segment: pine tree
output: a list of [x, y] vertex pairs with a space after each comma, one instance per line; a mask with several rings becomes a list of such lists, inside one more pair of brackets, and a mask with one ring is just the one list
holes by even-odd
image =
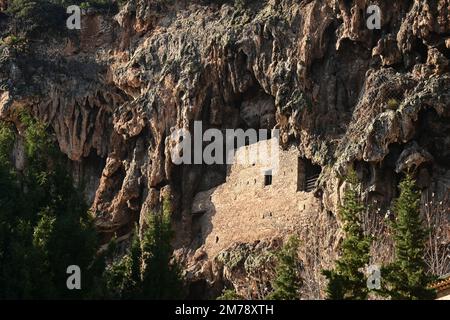
[[394, 234], [395, 248], [395, 258], [394, 262], [382, 269], [384, 293], [394, 299], [430, 299], [434, 298], [434, 290], [427, 288], [431, 279], [426, 272], [426, 265], [424, 259], [424, 255], [426, 236], [426, 230], [423, 225], [420, 215], [420, 194], [416, 189], [415, 182], [409, 174], [399, 184], [400, 194], [394, 204], [395, 220], [392, 225]]
[[358, 181], [355, 171], [351, 171], [347, 178], [349, 186], [344, 195], [343, 204], [339, 210], [339, 214], [343, 222], [344, 237], [341, 248], [341, 254], [339, 258], [336, 262], [336, 267], [332, 270], [324, 270], [323, 273], [328, 280], [327, 293], [329, 299], [338, 300], [346, 299], [357, 300], [367, 299], [368, 291], [365, 276], [363, 270], [369, 262], [370, 256], [369, 254], [371, 242], [371, 238], [364, 234], [361, 221], [361, 216], [364, 211], [364, 207], [360, 199], [357, 187]]
[[[56, 148], [46, 127], [26, 113], [22, 112], [20, 118], [23, 128], [23, 140], [25, 145], [27, 165], [23, 172], [17, 172], [9, 160], [15, 135], [13, 126], [0, 122], [0, 289], [0, 298], [79, 298], [89, 293], [92, 286], [91, 278], [95, 276], [90, 267], [97, 249], [95, 229], [80, 192], [73, 185], [73, 181], [66, 169], [66, 159]], [[78, 265], [83, 271], [83, 290], [68, 290], [66, 286], [67, 275], [66, 270], [68, 265]]]
[[164, 200], [162, 210], [157, 213], [149, 214], [147, 218], [147, 227], [142, 233], [140, 239], [136, 232], [129, 253], [113, 264], [107, 269], [106, 276], [108, 290], [115, 293], [115, 297], [121, 298], [144, 299], [151, 299], [155, 300], [164, 299], [172, 299], [181, 298], [183, 294], [183, 285], [180, 270], [176, 262], [172, 262], [172, 251], [171, 242], [173, 235], [170, 222], [171, 212], [170, 204], [168, 200]]
[[[142, 257], [141, 243], [139, 237], [138, 229], [136, 226], [128, 253], [107, 267], [105, 271], [106, 287], [105, 291], [106, 296], [113, 298], [128, 299], [136, 299], [141, 298], [142, 294], [141, 267], [141, 255]], [[113, 240], [109, 246], [110, 255], [115, 255], [115, 243]]]
[[272, 284], [274, 291], [269, 295], [268, 299], [279, 300], [298, 300], [299, 298], [302, 281], [299, 272], [300, 266], [300, 262], [298, 257], [299, 241], [297, 237], [293, 236], [288, 239], [277, 256], [278, 260], [276, 270], [276, 277]]
[[171, 263], [172, 253], [171, 241], [174, 235], [172, 230], [170, 221], [172, 213], [169, 199], [164, 199], [162, 211], [158, 214], [149, 215], [148, 220], [148, 228], [143, 234], [142, 238], [143, 262], [144, 268], [142, 277], [143, 293], [143, 298], [154, 299], [174, 299], [181, 296], [182, 291], [182, 284], [180, 278], [180, 271], [177, 263]]

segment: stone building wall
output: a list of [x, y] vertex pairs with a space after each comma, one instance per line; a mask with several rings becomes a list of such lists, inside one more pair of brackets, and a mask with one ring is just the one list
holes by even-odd
[[[198, 247], [202, 246], [208, 256], [213, 257], [222, 250], [237, 242], [250, 242], [259, 240], [268, 239], [290, 233], [301, 225], [305, 215], [316, 213], [320, 211], [320, 201], [311, 193], [298, 191], [298, 176], [302, 174], [302, 169], [297, 148], [292, 148], [288, 150], [278, 150], [279, 159], [278, 168], [273, 168], [263, 163], [234, 164], [229, 166], [226, 182], [218, 187], [196, 194], [193, 204], [192, 211], [194, 216], [193, 223], [193, 233]], [[262, 145], [273, 141], [263, 141], [250, 146], [240, 148], [236, 154]], [[270, 185], [265, 185], [265, 174], [272, 168], [272, 181]]]

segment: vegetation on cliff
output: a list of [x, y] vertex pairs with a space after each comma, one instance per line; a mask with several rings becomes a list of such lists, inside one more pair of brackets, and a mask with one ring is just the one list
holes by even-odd
[[66, 9], [72, 5], [77, 5], [82, 9], [90, 9], [112, 14], [117, 13], [119, 7], [124, 1], [104, 0], [89, 0], [91, 1], [82, 0], [11, 0], [8, 5], [6, 12], [10, 17], [14, 18], [11, 31], [15, 34], [24, 34], [28, 37], [59, 34], [65, 34], [67, 31], [66, 24], [66, 20], [68, 16]]
[[[432, 277], [428, 274], [424, 258], [425, 254], [425, 244], [427, 233], [420, 215], [420, 194], [417, 190], [415, 182], [411, 175], [407, 175], [399, 184], [400, 195], [394, 202], [393, 209], [396, 216], [392, 226], [395, 248], [395, 260], [383, 267], [381, 271], [381, 289], [374, 290], [383, 296], [393, 299], [432, 299], [436, 293], [429, 287]], [[336, 263], [335, 269], [322, 271], [328, 280], [327, 294], [329, 299], [368, 299], [369, 290], [364, 272], [370, 261], [370, 252], [371, 238], [364, 234], [361, 217], [366, 209], [362, 203], [356, 188], [358, 181], [355, 172], [351, 171], [347, 179], [350, 184], [344, 195], [344, 203], [340, 210], [344, 224], [345, 237], [341, 246], [342, 252]]]
[[427, 287], [432, 279], [427, 273], [426, 263], [424, 259], [425, 251], [425, 244], [427, 237], [427, 231], [424, 226], [420, 213], [420, 194], [416, 188], [415, 182], [411, 176], [407, 175], [401, 182], [399, 186], [400, 190], [400, 194], [394, 204], [394, 208], [396, 216], [392, 225], [395, 242], [395, 260], [382, 270], [383, 280], [383, 292], [393, 299], [433, 299], [435, 295], [435, 291]]
[[32, 35], [43, 34], [53, 31], [63, 32], [65, 26], [66, 12], [65, 8], [56, 1], [38, 0], [11, 0], [6, 13], [15, 19], [12, 24], [13, 29], [12, 32], [16, 34], [19, 33], [23, 33]]
[[[97, 255], [98, 247], [97, 234], [80, 190], [74, 187], [73, 181], [67, 170], [67, 160], [60, 152], [46, 127], [26, 113], [22, 113], [19, 117], [23, 136], [16, 135], [14, 126], [5, 122], [0, 122], [0, 289], [0, 298], [6, 299], [95, 298], [134, 298], [165, 299], [182, 297], [182, 283], [178, 267], [170, 262], [172, 255], [170, 241], [173, 235], [170, 224], [170, 207], [167, 200], [161, 213], [148, 215], [148, 226], [139, 239], [137, 232], [128, 254], [106, 267], [107, 260], [112, 259], [108, 252]], [[68, 277], [67, 268], [72, 265], [78, 266], [81, 271], [81, 290], [69, 290], [66, 283]], [[12, 157], [14, 145], [23, 144], [26, 164], [23, 170], [16, 170]]]
[[358, 179], [355, 172], [351, 171], [347, 178], [349, 186], [344, 195], [344, 202], [339, 212], [343, 222], [344, 239], [341, 246], [341, 254], [339, 258], [336, 262], [336, 267], [332, 270], [324, 270], [323, 272], [328, 280], [327, 294], [330, 299], [355, 299], [362, 300], [367, 298], [368, 292], [365, 275], [363, 270], [369, 262], [370, 257], [369, 254], [371, 240], [364, 232], [361, 221], [365, 208], [361, 202], [358, 190]]
[[107, 268], [105, 276], [106, 280], [106, 285], [108, 294], [112, 294], [112, 298], [141, 299], [175, 299], [183, 297], [183, 288], [180, 270], [176, 263], [171, 262], [172, 254], [171, 242], [173, 235], [170, 222], [171, 210], [169, 201], [165, 200], [161, 211], [147, 216], [147, 220], [148, 226], [140, 237], [138, 235], [138, 230], [136, 230], [128, 253], [120, 259]]
[[[20, 116], [23, 129], [23, 143], [25, 150], [27, 166], [22, 170], [16, 170], [11, 160], [11, 154], [14, 144], [20, 143], [11, 126], [3, 121], [0, 125], [0, 274], [0, 298], [77, 298], [90, 295], [89, 290], [94, 282], [95, 274], [92, 263], [96, 252], [97, 244], [96, 233], [81, 194], [73, 185], [72, 180], [65, 168], [65, 161], [46, 131], [46, 127], [26, 114]], [[83, 270], [84, 290], [68, 290], [66, 286], [67, 267], [76, 264]]]
[[275, 278], [273, 282], [273, 291], [268, 298], [275, 300], [298, 300], [300, 296], [300, 290], [302, 283], [300, 275], [300, 260], [298, 257], [298, 252], [300, 243], [298, 238], [292, 235], [283, 246], [277, 256], [278, 259], [277, 264]]
[[[412, 165], [418, 170], [416, 177], [423, 194], [433, 194], [442, 209], [442, 218], [435, 228], [445, 236], [431, 239], [434, 257], [449, 257], [448, 212], [448, 141], [445, 137], [449, 127], [449, 43], [445, 0], [400, 2], [383, 6], [382, 30], [367, 30], [364, 26], [368, 1], [312, 1], [200, 0], [186, 1], [164, 0], [136, 0], [113, 19], [94, 7], [109, 0], [9, 0], [9, 11], [1, 15], [0, 65], [1, 118], [13, 121], [16, 106], [30, 107], [56, 132], [61, 150], [94, 182], [86, 190], [106, 237], [126, 230], [139, 217], [144, 218], [146, 208], [158, 205], [157, 195], [166, 184], [174, 185], [175, 198], [181, 205], [179, 229], [191, 231], [190, 199], [199, 192], [217, 186], [225, 177], [225, 170], [173, 166], [166, 152], [172, 141], [169, 134], [182, 126], [191, 129], [192, 119], [202, 119], [206, 126], [218, 129], [272, 127], [280, 128], [283, 144], [294, 144], [304, 156], [323, 167], [315, 192], [307, 197], [318, 201], [317, 211], [291, 206], [292, 223], [270, 224], [278, 218], [278, 212], [262, 213], [261, 229], [245, 228], [232, 239], [237, 243], [258, 240], [255, 233], [267, 229], [276, 236], [289, 225], [302, 241], [302, 298], [323, 298], [324, 281], [320, 270], [332, 267], [341, 232], [336, 214], [342, 196], [340, 174], [353, 163], [362, 178], [361, 192], [368, 197], [364, 201], [380, 200], [380, 215], [370, 217], [372, 225], [394, 217], [383, 214], [397, 193], [398, 176]], [[181, 250], [195, 273], [191, 281], [213, 283], [226, 278], [226, 285], [239, 289], [244, 297], [265, 297], [272, 278], [259, 275], [266, 259], [248, 256], [263, 249], [240, 251], [229, 259], [222, 269], [216, 271], [213, 252], [226, 249], [229, 244], [218, 237], [213, 251], [205, 250], [196, 220], [191, 235], [200, 246], [196, 251], [186, 246]], [[26, 206], [20, 202], [33, 201], [28, 180], [28, 164], [13, 170], [6, 151], [1, 172], [5, 209], [13, 217]], [[47, 214], [42, 204], [43, 218], [32, 215], [29, 229], [22, 234], [33, 234], [33, 239], [25, 242], [45, 253], [48, 233], [58, 225], [59, 215]], [[85, 10], [81, 31], [67, 31], [65, 24], [65, 4], [78, 4]], [[387, 262], [392, 256], [391, 236], [384, 224], [382, 229], [388, 241], [374, 241], [371, 260]], [[5, 142], [0, 148], [11, 149], [22, 142], [6, 127], [2, 134]], [[6, 240], [10, 228], [19, 235], [21, 226], [5, 214], [7, 230], [0, 237]], [[245, 295], [242, 282], [246, 281], [241, 269], [257, 284]], [[434, 275], [448, 273], [448, 260], [441, 259]], [[51, 29], [69, 34], [66, 42], [54, 37]], [[136, 239], [135, 253], [140, 261], [141, 240]], [[393, 275], [410, 270], [406, 268], [395, 268]], [[402, 298], [416, 298], [417, 294], [402, 293]], [[437, 211], [430, 206], [429, 216], [435, 219]], [[101, 259], [95, 259], [95, 265], [103, 271]], [[248, 218], [242, 210], [242, 216], [251, 223], [259, 218]], [[212, 235], [219, 229], [206, 225]], [[434, 267], [434, 263], [428, 255], [426, 263]], [[48, 178], [44, 169], [43, 175], [32, 180]], [[411, 274], [420, 283], [422, 276]], [[7, 192], [18, 195], [7, 199]], [[386, 290], [396, 288], [392, 282]]]

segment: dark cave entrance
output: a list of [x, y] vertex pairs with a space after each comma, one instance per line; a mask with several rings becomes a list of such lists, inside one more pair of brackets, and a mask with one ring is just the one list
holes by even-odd
[[[214, 128], [220, 130], [224, 135], [223, 142], [225, 151], [227, 141], [226, 130], [242, 130], [245, 135], [243, 139], [233, 138], [234, 150], [245, 146], [249, 146], [257, 142], [273, 138], [271, 130], [275, 127], [276, 121], [275, 115], [276, 111], [274, 97], [266, 93], [257, 81], [252, 72], [245, 70], [240, 71], [242, 78], [248, 77], [249, 80], [242, 92], [236, 92], [232, 97], [216, 96], [211, 92], [209, 92], [210, 100], [206, 103], [202, 117], [203, 125], [203, 130]], [[223, 154], [224, 159], [223, 164], [205, 164], [201, 165], [201, 174], [199, 184], [194, 193], [208, 190], [222, 184], [226, 181], [227, 172], [230, 164], [226, 163], [227, 157], [226, 151]], [[239, 51], [237, 58], [240, 65], [246, 66], [247, 62], [247, 57], [244, 52]], [[255, 130], [257, 137], [249, 137], [247, 130]], [[207, 144], [202, 145], [204, 149]]]
[[450, 168], [450, 139], [448, 138], [450, 135], [450, 117], [440, 117], [434, 108], [429, 107], [421, 110], [418, 115], [416, 134], [414, 138], [420, 146], [429, 152], [433, 157], [436, 163], [437, 164], [445, 168]]

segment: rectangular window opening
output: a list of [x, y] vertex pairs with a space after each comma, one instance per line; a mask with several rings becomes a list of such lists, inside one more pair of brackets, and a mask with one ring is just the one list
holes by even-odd
[[269, 170], [265, 172], [264, 185], [267, 186], [271, 185], [272, 183], [272, 170]]

